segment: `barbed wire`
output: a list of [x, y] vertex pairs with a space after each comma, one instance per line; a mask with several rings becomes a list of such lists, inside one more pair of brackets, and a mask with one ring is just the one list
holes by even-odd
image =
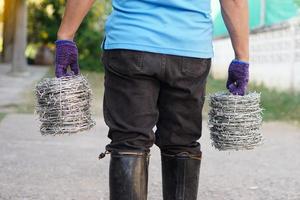
[[260, 130], [262, 123], [262, 110], [260, 107], [260, 93], [254, 92], [249, 93], [243, 96], [235, 95], [230, 94], [225, 92], [220, 92], [208, 95], [210, 108], [208, 124], [210, 131], [211, 140], [214, 147], [219, 150], [245, 150], [252, 149], [257, 146], [262, 144], [263, 138]]
[[72, 134], [75, 133], [90, 129], [95, 125], [95, 121], [92, 120], [90, 108], [91, 108], [91, 97], [92, 93], [89, 85], [85, 77], [81, 75], [77, 76], [72, 76], [57, 78], [46, 78], [39, 82], [36, 86], [36, 91], [35, 89], [37, 99], [36, 112], [39, 116], [39, 120], [41, 121], [41, 125], [40, 130], [42, 135]]

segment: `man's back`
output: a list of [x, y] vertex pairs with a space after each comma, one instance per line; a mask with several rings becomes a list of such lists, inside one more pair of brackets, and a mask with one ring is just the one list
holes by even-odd
[[[103, 158], [107, 153], [111, 153], [109, 167], [109, 200], [146, 200], [148, 193], [148, 169], [150, 148], [155, 144], [159, 147], [161, 153], [162, 191], [164, 200], [174, 199], [197, 200], [199, 176], [202, 155], [201, 146], [198, 141], [202, 134], [202, 110], [205, 97], [205, 87], [211, 64], [212, 50], [212, 25], [210, 13], [210, 0], [112, 0], [114, 10], [108, 19], [106, 26], [106, 36], [102, 58], [105, 75], [103, 105], [103, 115], [108, 128], [108, 136], [111, 141], [105, 148], [105, 153], [101, 153], [99, 158]], [[230, 36], [236, 59], [230, 64], [226, 86], [230, 93], [237, 95], [245, 95], [249, 78], [249, 45], [248, 4], [247, 0], [220, 0], [222, 15]], [[68, 66], [75, 74], [79, 74], [78, 57], [76, 43], [72, 41], [79, 26], [87, 12], [92, 6], [94, 0], [68, 0], [56, 43], [56, 77], [68, 76]], [[152, 130], [155, 125], [157, 130]]]
[[185, 56], [204, 58], [209, 58], [213, 56], [212, 45], [212, 32], [213, 32], [211, 16], [210, 0], [123, 0], [113, 0], [113, 11], [107, 20], [106, 25], [106, 38], [104, 42], [104, 49], [117, 49], [115, 48], [146, 51], [151, 52]]

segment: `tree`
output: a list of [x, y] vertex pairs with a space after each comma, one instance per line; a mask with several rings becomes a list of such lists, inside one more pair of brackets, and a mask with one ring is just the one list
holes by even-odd
[[27, 69], [27, 64], [25, 56], [25, 51], [27, 43], [26, 38], [27, 18], [27, 10], [26, 1], [24, 0], [18, 0], [16, 1], [15, 10], [16, 8], [15, 14], [16, 12], [15, 21], [15, 26], [13, 40], [14, 40], [13, 45], [12, 65], [11, 72], [14, 75], [23, 75], [28, 74]]
[[[81, 25], [75, 37], [76, 42], [79, 50], [79, 63], [81, 68], [86, 69], [100, 71], [102, 70], [100, 63], [100, 45], [103, 38], [103, 21], [107, 13], [107, 0], [103, 1], [96, 1], [93, 7], [84, 20]], [[54, 43], [57, 37], [56, 36], [64, 10], [65, 0], [44, 0], [36, 1], [30, 0], [28, 5], [29, 9], [28, 39], [29, 43], [39, 46], [43, 45], [47, 45], [53, 49], [54, 47]]]
[[2, 60], [5, 62], [10, 62], [12, 61], [13, 45], [14, 41], [14, 37], [16, 18], [16, 1], [18, 0], [5, 0], [4, 5], [4, 14], [3, 18], [4, 18], [3, 37], [3, 49]]

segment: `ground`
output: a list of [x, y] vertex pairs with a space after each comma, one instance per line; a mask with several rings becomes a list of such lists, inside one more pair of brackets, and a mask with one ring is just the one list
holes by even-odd
[[[108, 200], [108, 177], [109, 155], [101, 160], [96, 159], [109, 141], [106, 136], [107, 128], [101, 115], [97, 112], [95, 113], [97, 125], [88, 132], [67, 136], [42, 136], [39, 132], [39, 124], [38, 117], [32, 112], [33, 100], [32, 89], [36, 81], [45, 76], [46, 70], [42, 68], [31, 68], [33, 75], [29, 77], [7, 77], [5, 69], [9, 67], [1, 65], [0, 82], [0, 92], [5, 95], [0, 95], [0, 200], [83, 200]], [[201, 169], [198, 200], [300, 200], [300, 158], [298, 154], [300, 150], [300, 128], [287, 123], [277, 122], [268, 122], [263, 125], [262, 132], [265, 138], [264, 145], [251, 151], [227, 152], [221, 152], [216, 150], [211, 146], [206, 121], [203, 121], [203, 136], [200, 141], [202, 145], [203, 157]], [[151, 155], [149, 175], [149, 200], [162, 200], [160, 162], [159, 150], [154, 146], [151, 151]], [[30, 90], [31, 94], [29, 98], [31, 102], [25, 110], [20, 111], [27, 103], [22, 102], [25, 98], [22, 91]], [[91, 84], [98, 88], [96, 95], [103, 92], [96, 82]], [[101, 109], [101, 103], [99, 99], [94, 107]]]
[[[90, 200], [108, 199], [108, 171], [109, 155], [98, 161], [97, 156], [104, 150], [104, 146], [110, 141], [106, 138], [107, 128], [102, 118], [97, 118], [97, 125], [90, 132], [68, 136], [41, 136], [39, 132], [39, 123], [36, 116], [28, 114], [8, 114], [2, 121], [0, 125], [1, 132], [0, 137], [0, 199], [12, 199], [17, 200], [21, 199], [54, 200], [68, 199], [77, 200], [85, 199]], [[298, 128], [281, 123], [268, 123], [263, 126], [263, 132], [265, 139], [264, 145], [254, 150], [235, 152], [221, 152], [216, 150], [210, 145], [209, 134], [205, 125], [201, 142], [204, 157], [202, 161], [198, 199], [215, 200], [300, 200], [300, 158], [297, 154], [300, 150], [300, 132]], [[161, 183], [160, 160], [158, 148], [153, 147], [151, 153], [149, 183], [149, 200], [161, 200]]]
[[[32, 98], [31, 93], [25, 93], [26, 90], [32, 89], [35, 82], [42, 78], [49, 70], [48, 68], [40, 66], [28, 67], [29, 75], [25, 76], [11, 76], [7, 74], [10, 72], [10, 64], [0, 64], [0, 112], [11, 112], [20, 111], [21, 108], [23, 112], [24, 109], [33, 109], [28, 107], [32, 107], [32, 103], [24, 108], [24, 103], [28, 98]], [[23, 104], [23, 108], [18, 107], [21, 104]]]

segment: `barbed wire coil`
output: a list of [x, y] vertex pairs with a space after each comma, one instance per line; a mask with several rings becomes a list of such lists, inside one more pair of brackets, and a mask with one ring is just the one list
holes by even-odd
[[243, 96], [235, 95], [225, 92], [217, 92], [217, 93], [208, 95], [209, 99], [209, 105], [210, 107], [208, 125], [210, 132], [210, 136], [212, 141], [212, 145], [219, 150], [247, 150], [252, 149], [262, 144], [263, 138], [260, 130], [262, 123], [262, 109], [260, 106], [260, 100], [261, 94], [256, 92], [251, 92]]
[[91, 102], [92, 92], [86, 78], [82, 75], [74, 75], [60, 78], [45, 78], [36, 85], [35, 92], [37, 101], [36, 112], [38, 114], [40, 122], [41, 122], [40, 131], [42, 135], [74, 134], [83, 131], [88, 130], [94, 126], [95, 122], [92, 118], [90, 108], [91, 110]]

